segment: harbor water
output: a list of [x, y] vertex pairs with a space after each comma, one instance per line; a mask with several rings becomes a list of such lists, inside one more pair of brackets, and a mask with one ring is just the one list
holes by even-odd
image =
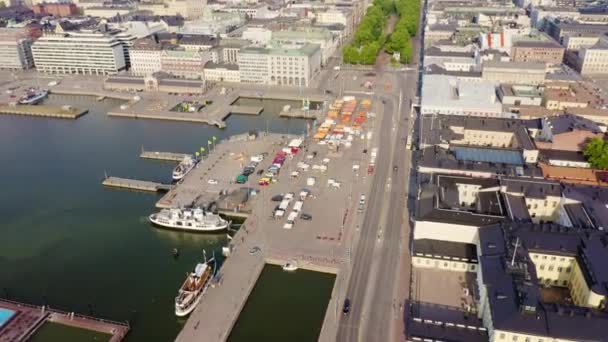
[[[90, 109], [89, 113], [76, 120], [7, 116], [0, 118], [0, 177], [3, 181], [0, 209], [0, 296], [20, 301], [121, 321], [128, 321], [133, 325], [127, 341], [172, 341], [185, 322], [174, 317], [174, 298], [187, 273], [202, 257], [203, 249], [218, 256], [226, 240], [225, 234], [203, 235], [156, 229], [146, 221], [160, 195], [108, 189], [100, 185], [104, 174], [146, 180], [169, 182], [174, 164], [139, 159], [140, 149], [176, 152], [195, 152], [215, 135], [220, 140], [229, 136], [253, 130], [266, 130], [284, 133], [303, 133], [306, 128], [306, 121], [281, 119], [269, 109], [259, 117], [231, 116], [223, 130], [208, 125], [178, 122], [109, 118], [105, 115], [109, 109], [121, 104], [116, 100], [96, 101], [95, 97], [51, 95], [46, 103]], [[171, 251], [178, 247], [180, 257], [174, 258]], [[275, 107], [280, 108], [284, 105], [276, 102]]]
[[309, 271], [300, 269], [294, 272], [283, 271], [282, 267], [274, 265], [265, 265], [263, 270], [238, 319], [229, 337], [227, 342], [265, 341], [272, 342], [286, 341], [295, 342], [312, 342], [317, 341], [320, 333], [335, 279], [335, 275], [331, 274]]

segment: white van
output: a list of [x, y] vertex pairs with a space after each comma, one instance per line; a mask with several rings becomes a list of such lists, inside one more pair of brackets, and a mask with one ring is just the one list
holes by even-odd
[[290, 201], [290, 200], [285, 199], [280, 203], [279, 208], [279, 209], [284, 211], [288, 208]]
[[282, 218], [284, 215], [285, 211], [281, 209], [277, 209], [274, 214], [274, 217], [277, 218]]
[[293, 207], [293, 211], [297, 213], [298, 213], [302, 210], [303, 202], [304, 201], [299, 201], [295, 202], [295, 203]]
[[298, 215], [298, 213], [294, 211], [292, 211], [289, 215], [283, 227], [285, 229], [291, 229], [295, 223], [295, 221]]

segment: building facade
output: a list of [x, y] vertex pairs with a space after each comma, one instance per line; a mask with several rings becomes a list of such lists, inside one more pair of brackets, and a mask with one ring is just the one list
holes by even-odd
[[28, 69], [33, 67], [34, 63], [31, 48], [32, 41], [29, 37], [27, 29], [22, 29], [2, 28], [0, 31], [0, 68], [9, 69]]
[[544, 63], [532, 62], [523, 63], [521, 62], [485, 62], [482, 69], [482, 77], [484, 80], [493, 81], [501, 83], [537, 85], [544, 83], [546, 75], [546, 68]]
[[52, 15], [58, 17], [67, 17], [76, 15], [78, 13], [76, 5], [72, 3], [41, 3], [32, 6], [31, 8], [35, 14], [46, 15]]
[[529, 42], [521, 41], [514, 44], [511, 50], [511, 57], [514, 62], [542, 62], [551, 65], [557, 65], [562, 63], [565, 49], [555, 42]]
[[68, 32], [62, 33], [45, 34], [32, 45], [32, 52], [35, 64], [39, 72], [48, 73], [71, 74], [85, 74], [106, 75], [113, 74], [126, 69], [125, 55], [122, 43], [112, 35], [96, 32]]
[[204, 79], [204, 65], [211, 60], [206, 53], [195, 51], [190, 51], [183, 49], [170, 49], [161, 51], [160, 63], [161, 61], [161, 70], [174, 76], [179, 78], [192, 79]]
[[309, 86], [311, 80], [321, 70], [321, 55], [320, 46], [315, 44], [307, 44], [300, 46], [281, 47], [269, 48], [262, 48], [252, 47], [241, 49], [238, 60], [241, 82], [246, 83], [257, 83], [277, 85], [300, 86]]

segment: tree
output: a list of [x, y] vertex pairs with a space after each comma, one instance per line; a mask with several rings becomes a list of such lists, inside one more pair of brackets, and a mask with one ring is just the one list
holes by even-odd
[[348, 44], [343, 50], [343, 59], [345, 63], [350, 64], [358, 64], [360, 61], [359, 52], [352, 44]]
[[608, 143], [604, 140], [600, 138], [593, 138], [585, 147], [583, 153], [587, 160], [593, 168], [600, 169], [608, 169]]

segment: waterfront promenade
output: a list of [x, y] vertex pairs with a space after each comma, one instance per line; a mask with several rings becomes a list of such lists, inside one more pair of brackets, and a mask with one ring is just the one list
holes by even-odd
[[[356, 212], [359, 195], [368, 193], [371, 177], [366, 172], [369, 155], [361, 152], [376, 145], [377, 141], [375, 133], [371, 140], [356, 138], [351, 147], [334, 151], [316, 143], [311, 139], [306, 139], [301, 150], [285, 163], [276, 182], [262, 189], [250, 202], [252, 212], [230, 243], [230, 255], [220, 270], [218, 285], [207, 292], [175, 341], [184, 342], [226, 341], [265, 264], [282, 265], [287, 262], [295, 262], [299, 268], [336, 274], [335, 284], [327, 308], [319, 341], [334, 342], [341, 313], [341, 306], [348, 282], [347, 276], [350, 265], [352, 250], [364, 215]], [[284, 220], [271, 217], [276, 203], [270, 200], [273, 195], [292, 192], [297, 196], [302, 188], [311, 190], [311, 196], [305, 199], [302, 212], [312, 215], [311, 221], [298, 219], [292, 229], [283, 229]], [[297, 170], [297, 162], [306, 162], [319, 165], [324, 159], [328, 166], [327, 172], [307, 171], [296, 177], [292, 177], [292, 172]], [[330, 179], [341, 182], [344, 186], [336, 188], [327, 185]], [[316, 183], [312, 186], [307, 185], [307, 177], [315, 177]], [[271, 152], [267, 159], [274, 157]], [[354, 171], [353, 165], [360, 166]], [[258, 179], [252, 175], [253, 180]]]

